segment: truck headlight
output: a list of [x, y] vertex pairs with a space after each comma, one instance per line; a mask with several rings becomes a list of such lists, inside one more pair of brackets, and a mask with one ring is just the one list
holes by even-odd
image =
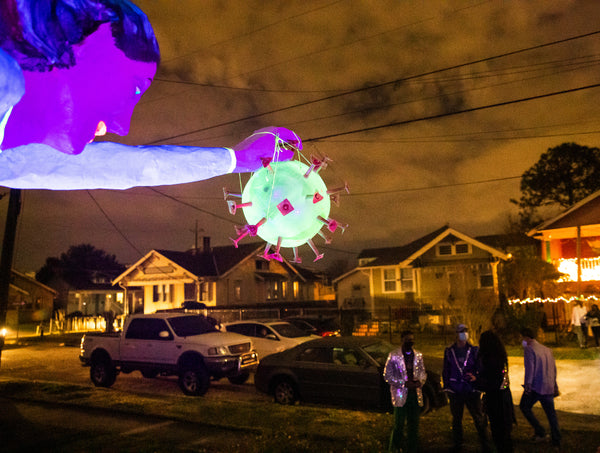
[[229, 351], [228, 351], [227, 347], [223, 346], [218, 346], [220, 347], [213, 347], [208, 349], [208, 354], [211, 355], [229, 355]]

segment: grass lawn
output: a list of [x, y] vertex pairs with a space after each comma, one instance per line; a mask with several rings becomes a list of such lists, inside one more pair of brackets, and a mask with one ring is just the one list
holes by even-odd
[[[181, 396], [155, 398], [147, 395], [134, 395], [113, 390], [73, 385], [19, 381], [0, 381], [0, 396], [18, 399], [107, 409], [143, 415], [155, 415], [198, 423], [230, 430], [231, 435], [214, 440], [214, 445], [205, 445], [203, 451], [288, 452], [380, 452], [386, 450], [392, 419], [392, 414], [313, 405], [281, 406], [271, 402], [262, 404], [211, 400]], [[600, 445], [600, 416], [580, 415], [568, 413], [558, 413], [564, 441], [564, 452], [595, 452]], [[421, 417], [420, 429], [422, 452], [437, 452], [449, 450], [450, 444], [450, 429], [451, 421], [449, 409], [445, 407]], [[515, 427], [513, 437], [518, 452], [544, 452], [549, 450], [549, 444], [530, 444], [527, 439], [532, 435], [530, 427], [517, 410], [518, 423]], [[468, 414], [465, 419], [466, 453], [478, 451], [477, 436]], [[538, 412], [544, 425], [545, 417]]]

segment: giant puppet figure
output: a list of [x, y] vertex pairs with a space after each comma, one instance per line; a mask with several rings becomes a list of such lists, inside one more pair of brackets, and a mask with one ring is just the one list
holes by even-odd
[[287, 160], [293, 156], [293, 148], [301, 149], [301, 141], [295, 133], [283, 128], [268, 128], [260, 130], [233, 148], [206, 148], [170, 145], [152, 146], [132, 146], [111, 142], [93, 142], [94, 138], [108, 132], [123, 135], [128, 134], [133, 109], [153, 80], [160, 58], [159, 48], [152, 28], [145, 14], [128, 0], [0, 0], [0, 47], [20, 65], [23, 75], [0, 68], [13, 82], [7, 92], [0, 91], [0, 130], [4, 133], [0, 137], [0, 185], [16, 188], [59, 189], [124, 189], [129, 187], [174, 184], [197, 181], [228, 173], [253, 171], [261, 167], [261, 159]]

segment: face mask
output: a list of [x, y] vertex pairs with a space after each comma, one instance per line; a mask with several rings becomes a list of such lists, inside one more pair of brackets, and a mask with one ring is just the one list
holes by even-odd
[[469, 336], [468, 337], [468, 332], [460, 332], [458, 336], [460, 341], [464, 341], [466, 342], [468, 340]]
[[526, 340], [523, 340], [522, 343], [522, 345], [524, 348], [528, 346], [528, 344]]

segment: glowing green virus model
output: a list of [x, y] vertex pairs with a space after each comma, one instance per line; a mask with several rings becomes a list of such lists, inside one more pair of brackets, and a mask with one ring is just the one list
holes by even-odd
[[[258, 236], [267, 242], [263, 258], [282, 261], [281, 247], [293, 248], [294, 256], [292, 262], [301, 264], [302, 260], [298, 252], [298, 247], [306, 243], [314, 252], [316, 261], [322, 258], [313, 241], [315, 235], [320, 235], [328, 245], [332, 240], [327, 232], [333, 233], [339, 228], [344, 232], [347, 225], [343, 225], [329, 217], [331, 201], [338, 204], [340, 192], [348, 192], [348, 185], [329, 191], [318, 173], [330, 162], [328, 158], [319, 159], [311, 155], [310, 166], [296, 160], [278, 162], [273, 159], [263, 159], [263, 167], [252, 175], [241, 194], [235, 194], [224, 189], [224, 194], [231, 214], [235, 215], [238, 209], [242, 209], [247, 222], [244, 226], [236, 226], [237, 238], [232, 240], [235, 246], [246, 236]], [[241, 203], [236, 202], [229, 197], [241, 197]], [[273, 252], [270, 247], [275, 247]]]

